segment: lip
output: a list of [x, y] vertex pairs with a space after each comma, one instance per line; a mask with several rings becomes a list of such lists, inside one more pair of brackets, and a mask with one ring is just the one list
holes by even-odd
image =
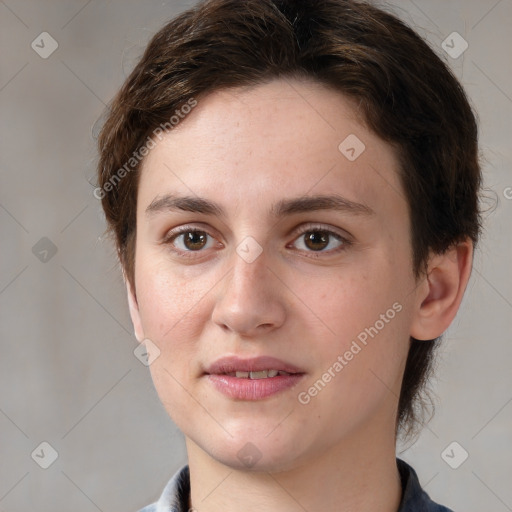
[[[261, 400], [293, 387], [305, 376], [305, 372], [291, 364], [270, 356], [263, 356], [244, 360], [238, 357], [224, 357], [219, 359], [207, 368], [203, 376], [219, 391], [226, 396], [233, 399], [247, 401]], [[284, 371], [291, 375], [281, 375], [260, 379], [239, 378], [225, 374], [240, 371], [260, 371], [270, 369]]]
[[304, 373], [302, 369], [276, 358], [269, 356], [262, 356], [254, 358], [245, 359], [234, 356], [218, 358], [215, 362], [206, 368], [205, 373], [212, 375], [218, 375], [240, 371], [259, 371], [271, 369], [282, 371], [293, 374]]

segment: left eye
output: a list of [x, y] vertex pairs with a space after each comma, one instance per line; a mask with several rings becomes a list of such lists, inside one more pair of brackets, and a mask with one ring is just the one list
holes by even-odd
[[[299, 249], [308, 251], [319, 252], [328, 252], [335, 251], [341, 247], [348, 244], [348, 241], [333, 231], [317, 228], [310, 228], [306, 231], [303, 231], [296, 240], [301, 242], [299, 245]], [[323, 250], [329, 247], [331, 246], [329, 250]], [[332, 247], [334, 241], [336, 246]]]

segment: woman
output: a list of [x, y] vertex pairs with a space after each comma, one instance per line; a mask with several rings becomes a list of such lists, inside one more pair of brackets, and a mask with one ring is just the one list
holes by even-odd
[[480, 232], [478, 197], [481, 182], [475, 118], [460, 84], [423, 40], [396, 18], [370, 5], [356, 1], [212, 0], [199, 3], [167, 24], [153, 37], [143, 56], [114, 99], [99, 139], [99, 194], [122, 266], [135, 335], [144, 346], [155, 387], [166, 410], [185, 435], [189, 463], [174, 475], [157, 502], [143, 511], [236, 511], [240, 510], [396, 512], [449, 510], [433, 502], [421, 488], [413, 468], [395, 457], [396, 438], [413, 432], [435, 345], [457, 313], [471, 272], [473, 252]]

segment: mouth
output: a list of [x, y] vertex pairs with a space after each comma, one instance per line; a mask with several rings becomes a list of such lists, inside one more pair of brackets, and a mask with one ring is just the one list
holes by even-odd
[[264, 370], [260, 371], [253, 371], [249, 372], [245, 371], [240, 371], [225, 373], [226, 376], [248, 379], [253, 379], [257, 380], [258, 379], [273, 378], [277, 376], [287, 375], [286, 376], [294, 375], [296, 373], [290, 373], [285, 371], [273, 370]]
[[286, 375], [286, 376], [305, 373], [303, 370], [292, 364], [270, 356], [263, 356], [247, 359], [240, 358], [236, 356], [218, 358], [215, 362], [206, 368], [204, 373], [212, 375], [227, 375], [233, 377], [249, 379], [255, 379], [274, 378], [278, 376]]
[[219, 359], [209, 366], [203, 374], [216, 389], [226, 396], [232, 399], [246, 401], [260, 400], [271, 396], [295, 386], [306, 374], [303, 370], [291, 364], [269, 356], [264, 356], [245, 360], [237, 357], [226, 357]]

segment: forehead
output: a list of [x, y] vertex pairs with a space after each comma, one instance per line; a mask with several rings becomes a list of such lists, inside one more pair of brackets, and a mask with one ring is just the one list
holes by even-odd
[[283, 198], [304, 195], [338, 193], [349, 200], [366, 204], [376, 210], [394, 205], [404, 210], [406, 203], [398, 177], [398, 162], [393, 148], [364, 126], [355, 103], [337, 92], [315, 82], [279, 79], [261, 85], [216, 91], [199, 100], [197, 105], [181, 122], [158, 141], [143, 163], [139, 189], [139, 209], [146, 208], [157, 196], [168, 193], [206, 197], [222, 204], [234, 214], [245, 206], [262, 211]]

